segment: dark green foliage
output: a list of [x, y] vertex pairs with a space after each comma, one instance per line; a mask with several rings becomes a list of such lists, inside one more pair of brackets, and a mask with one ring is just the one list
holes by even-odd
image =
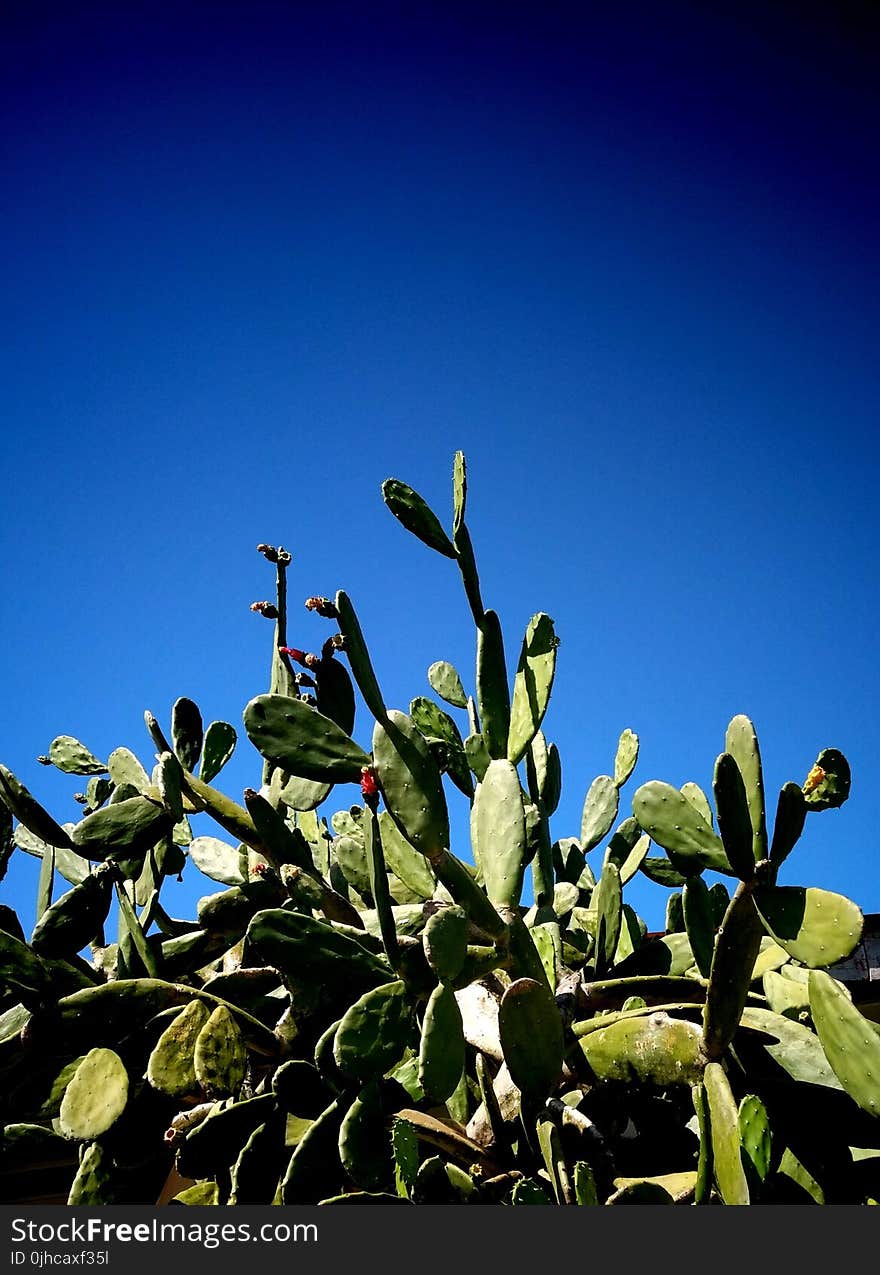
[[[5, 767], [0, 767], [0, 878], [16, 848], [39, 860], [37, 923], [29, 942], [13, 910], [0, 906], [0, 1169], [10, 1183], [24, 1164], [70, 1160], [63, 1192], [69, 1204], [156, 1203], [172, 1169], [193, 1182], [176, 1193], [177, 1205], [445, 1203], [586, 1206], [639, 1204], [868, 1203], [878, 1199], [880, 1030], [862, 1014], [834, 972], [861, 941], [863, 918], [856, 904], [828, 890], [776, 885], [777, 867], [794, 851], [808, 813], [841, 806], [850, 790], [849, 764], [836, 749], [824, 749], [804, 783], [783, 785], [769, 838], [757, 731], [743, 714], [728, 723], [709, 798], [697, 784], [642, 783], [623, 812], [620, 795], [639, 758], [639, 738], [629, 727], [620, 734], [612, 766], [589, 785], [579, 829], [551, 829], [563, 781], [559, 753], [547, 734], [558, 649], [553, 620], [539, 611], [529, 623], [511, 685], [499, 615], [483, 606], [472, 541], [465, 524], [466, 478], [462, 453], [454, 458], [450, 531], [407, 484], [389, 479], [382, 492], [392, 514], [416, 536], [459, 567], [476, 634], [475, 699], [446, 660], [429, 665], [429, 685], [462, 721], [419, 693], [405, 711], [385, 706], [363, 633], [346, 592], [306, 603], [339, 626], [316, 657], [286, 646], [286, 551], [260, 547], [277, 569], [277, 619], [269, 689], [244, 707], [244, 729], [262, 757], [263, 778], [237, 801], [210, 785], [234, 750], [236, 729], [178, 698], [168, 728], [144, 714], [157, 765], [151, 775], [128, 747], [114, 749], [105, 765], [72, 736], [56, 736], [45, 759], [58, 773], [90, 778], [73, 818], [60, 824]], [[196, 921], [174, 919], [164, 905], [168, 877], [199, 868], [223, 888], [199, 900]], [[623, 894], [638, 871], [668, 894], [666, 933], [651, 935]], [[450, 847], [450, 799], [470, 806], [471, 846]], [[355, 740], [355, 688], [375, 720], [369, 751]], [[317, 813], [337, 784], [340, 794], [339, 809]], [[531, 866], [534, 906], [520, 900]], [[51, 902], [57, 873], [73, 886]], [[106, 933], [115, 888], [118, 933]]]

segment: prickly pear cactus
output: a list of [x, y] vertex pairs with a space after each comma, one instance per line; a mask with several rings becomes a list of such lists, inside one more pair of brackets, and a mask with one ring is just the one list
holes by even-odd
[[[0, 905], [0, 1096], [4, 1182], [23, 1182], [41, 1158], [68, 1165], [68, 1204], [175, 1202], [179, 1205], [425, 1203], [600, 1205], [872, 1202], [878, 1197], [880, 1037], [837, 974], [861, 941], [864, 918], [857, 904], [829, 890], [776, 883], [780, 864], [794, 857], [807, 816], [844, 804], [852, 781], [844, 754], [826, 747], [802, 784], [789, 780], [768, 812], [756, 727], [741, 713], [721, 733], [710, 788], [651, 779], [624, 794], [639, 759], [639, 737], [629, 726], [608, 743], [607, 771], [586, 784], [580, 828], [551, 828], [562, 790], [562, 761], [550, 735], [558, 653], [554, 621], [539, 611], [528, 624], [515, 668], [508, 666], [501, 618], [484, 601], [466, 517], [467, 470], [461, 452], [454, 459], [450, 517], [445, 522], [409, 484], [390, 478], [382, 488], [390, 513], [421, 543], [458, 568], [474, 627], [475, 676], [471, 686], [447, 660], [434, 659], [421, 686], [403, 709], [386, 703], [352, 598], [310, 596], [294, 626], [286, 603], [291, 555], [279, 546], [257, 546], [276, 576], [274, 596], [251, 607], [273, 625], [268, 681], [243, 708], [242, 728], [262, 759], [262, 774], [239, 797], [218, 787], [239, 732], [180, 696], [163, 721], [148, 711], [143, 756], [122, 745], [102, 761], [72, 735], [56, 735], [42, 760], [60, 775], [86, 778], [78, 809], [52, 813], [6, 766], [0, 766], [0, 869], [14, 852], [37, 860], [36, 921], [29, 938], [13, 908]], [[624, 896], [639, 873], [668, 895], [666, 932], [652, 934]], [[177, 919], [169, 899], [175, 879], [199, 872], [210, 881], [191, 921]], [[470, 845], [450, 845], [452, 802], [469, 814]]]

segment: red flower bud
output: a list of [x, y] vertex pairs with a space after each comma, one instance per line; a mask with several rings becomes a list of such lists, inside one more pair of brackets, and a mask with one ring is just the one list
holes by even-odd
[[375, 774], [372, 768], [365, 766], [361, 772], [361, 791], [364, 798], [367, 799], [377, 797], [379, 792], [378, 785]]
[[277, 649], [282, 654], [288, 655], [293, 660], [299, 663], [304, 663], [306, 657], [304, 652], [301, 649], [282, 646]]

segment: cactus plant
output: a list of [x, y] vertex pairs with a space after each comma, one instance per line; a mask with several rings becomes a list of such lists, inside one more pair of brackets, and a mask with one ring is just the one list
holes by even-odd
[[[177, 1205], [425, 1203], [739, 1205], [807, 1198], [863, 1204], [875, 1197], [864, 1157], [880, 1154], [877, 1116], [880, 1037], [833, 974], [859, 943], [864, 918], [856, 904], [828, 890], [777, 884], [778, 867], [794, 853], [807, 816], [844, 803], [852, 780], [844, 754], [824, 748], [803, 783], [785, 783], [769, 829], [756, 727], [741, 713], [727, 725], [709, 796], [697, 783], [643, 782], [621, 810], [640, 751], [632, 728], [621, 731], [610, 768], [588, 786], [579, 830], [551, 829], [561, 796], [562, 764], [548, 731], [558, 652], [554, 621], [541, 611], [530, 621], [511, 677], [499, 615], [484, 603], [467, 522], [465, 457], [455, 455], [448, 526], [406, 482], [388, 479], [382, 497], [402, 527], [459, 569], [476, 636], [474, 696], [447, 660], [428, 665], [428, 684], [450, 711], [418, 692], [405, 710], [386, 705], [363, 630], [346, 591], [305, 604], [335, 628], [316, 655], [288, 645], [287, 551], [264, 544], [258, 550], [276, 569], [276, 601], [251, 608], [274, 621], [269, 686], [243, 708], [244, 731], [262, 758], [262, 780], [238, 800], [213, 785], [236, 746], [236, 730], [182, 697], [173, 702], [167, 726], [144, 714], [157, 765], [151, 773], [128, 747], [113, 749], [105, 765], [72, 735], [56, 735], [44, 760], [62, 775], [88, 776], [85, 810], [60, 823], [4, 765], [0, 769], [0, 869], [15, 849], [39, 859], [37, 923], [29, 941], [13, 909], [0, 910], [0, 1069], [4, 1156], [10, 1161], [74, 1140], [82, 1149], [67, 1186], [69, 1204], [155, 1201], [173, 1170]], [[222, 888], [199, 899], [194, 922], [170, 917], [162, 893], [169, 875], [197, 869]], [[668, 894], [666, 933], [654, 935], [623, 896], [637, 874]], [[450, 800], [470, 808], [471, 846], [451, 846]], [[818, 1150], [804, 1136], [803, 1103], [814, 1109]], [[360, 701], [371, 718], [369, 749], [358, 742]], [[115, 889], [118, 940], [107, 942]], [[72, 887], [51, 902], [56, 872]]]

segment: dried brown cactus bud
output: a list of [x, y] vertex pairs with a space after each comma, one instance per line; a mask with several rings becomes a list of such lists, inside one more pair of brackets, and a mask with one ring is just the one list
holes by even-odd
[[258, 613], [269, 619], [277, 619], [279, 614], [276, 605], [267, 600], [253, 602], [250, 606], [251, 611]]
[[263, 555], [267, 560], [274, 563], [278, 562], [278, 550], [274, 547], [270, 545], [261, 543], [257, 545], [257, 551]]
[[323, 617], [333, 619], [338, 619], [338, 612], [336, 606], [329, 598], [314, 596], [306, 599], [305, 606], [307, 610], [315, 612]]

